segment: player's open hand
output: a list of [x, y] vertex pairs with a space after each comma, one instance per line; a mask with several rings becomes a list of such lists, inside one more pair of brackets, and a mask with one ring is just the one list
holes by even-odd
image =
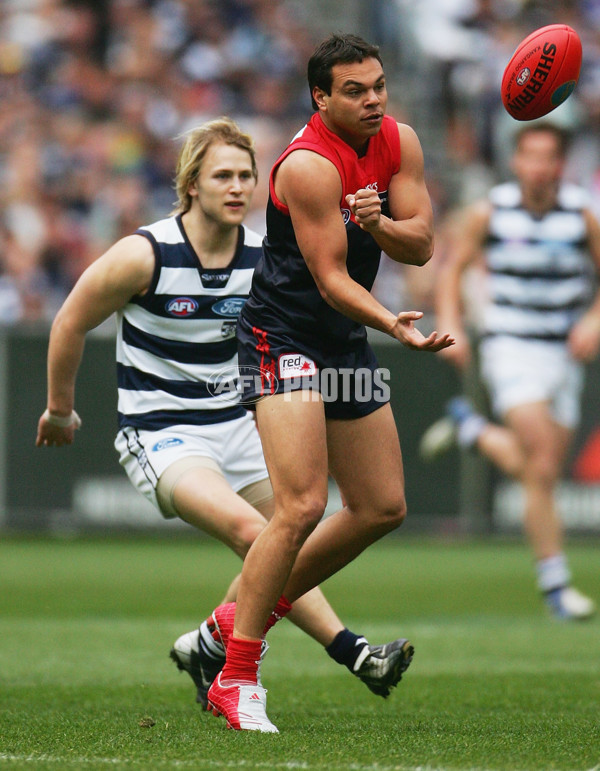
[[79, 429], [81, 425], [81, 421], [77, 413], [73, 412], [70, 425], [60, 426], [52, 422], [48, 417], [47, 411], [39, 418], [36, 442], [36, 447], [51, 446], [61, 446], [73, 444], [75, 430]]
[[440, 335], [435, 330], [427, 338], [414, 326], [414, 322], [422, 318], [423, 313], [419, 311], [399, 312], [396, 323], [392, 331], [393, 336], [409, 348], [421, 351], [436, 352], [452, 346], [455, 342], [454, 338], [447, 333]]
[[378, 192], [375, 190], [363, 188], [358, 190], [355, 194], [348, 194], [345, 199], [357, 223], [363, 230], [372, 231], [378, 227], [381, 215], [381, 202]]

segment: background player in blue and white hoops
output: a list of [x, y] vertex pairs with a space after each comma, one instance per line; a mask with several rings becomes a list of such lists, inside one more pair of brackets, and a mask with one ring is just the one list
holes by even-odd
[[[256, 402], [257, 418], [275, 497], [275, 514], [254, 542], [244, 562], [237, 604], [216, 609], [215, 620], [227, 649], [227, 663], [209, 690], [209, 705], [235, 728], [277, 732], [266, 714], [266, 693], [258, 681], [258, 665], [265, 633], [295, 600], [359, 555], [365, 547], [400, 525], [406, 510], [401, 452], [395, 423], [388, 399], [362, 398], [364, 379], [370, 380], [378, 366], [367, 342], [365, 324], [380, 330], [414, 350], [437, 351], [453, 343], [449, 335], [423, 335], [413, 326], [422, 313], [387, 311], [370, 292], [382, 252], [401, 262], [422, 265], [430, 259], [433, 242], [433, 214], [425, 182], [421, 146], [413, 129], [385, 115], [387, 100], [385, 77], [378, 49], [355, 35], [332, 35], [317, 48], [308, 63], [308, 78], [315, 114], [276, 162], [272, 170], [263, 253], [238, 325], [240, 372], [259, 366], [264, 375], [261, 388], [245, 390], [244, 397]], [[318, 374], [325, 370], [352, 373], [348, 400], [340, 388], [338, 401], [324, 401], [318, 388]], [[320, 523], [327, 500], [328, 470], [337, 481], [346, 505]], [[244, 719], [250, 702], [254, 707], [253, 725]], [[409, 664], [413, 649], [406, 641], [405, 666]]]
[[454, 333], [457, 345], [442, 354], [461, 370], [471, 363], [471, 344], [462, 319], [462, 274], [482, 256], [486, 267], [486, 287], [480, 349], [482, 377], [488, 388], [493, 410], [505, 425], [493, 424], [474, 411], [470, 403], [459, 396], [448, 403], [446, 416], [432, 425], [421, 439], [421, 452], [427, 460], [450, 448], [456, 439], [464, 447], [475, 447], [502, 470], [522, 483], [525, 496], [525, 528], [536, 559], [539, 586], [553, 615], [563, 619], [585, 619], [595, 612], [594, 602], [570, 585], [570, 574], [563, 548], [564, 535], [553, 497], [579, 416], [584, 363], [597, 355], [600, 344], [600, 296], [595, 275], [600, 265], [600, 227], [583, 189], [561, 182], [567, 138], [562, 129], [544, 121], [526, 126], [518, 132], [512, 164], [516, 180], [492, 188], [489, 197], [468, 207], [447, 261], [439, 273], [436, 301], [438, 321]]
[[[48, 403], [38, 425], [37, 446], [71, 445], [80, 421], [74, 409], [75, 383], [87, 333], [115, 312], [118, 326], [117, 356], [119, 430], [115, 443], [123, 466], [134, 486], [167, 517], [178, 517], [224, 542], [242, 558], [273, 512], [273, 496], [254, 419], [240, 404], [236, 388], [225, 388], [215, 397], [209, 385], [211, 378], [234, 381], [237, 374], [237, 348], [235, 326], [240, 308], [248, 295], [253, 271], [261, 252], [261, 237], [242, 225], [258, 178], [252, 140], [230, 119], [222, 118], [202, 125], [187, 135], [178, 160], [176, 186], [179, 202], [177, 213], [120, 240], [86, 270], [58, 313], [51, 330], [48, 357]], [[324, 646], [333, 659], [345, 665], [375, 693], [385, 697], [400, 679], [404, 664], [403, 639], [379, 646], [370, 646], [365, 638], [345, 628], [318, 588], [297, 602], [289, 618]], [[225, 659], [223, 647], [213, 636], [213, 626], [204, 621], [200, 628], [179, 637], [170, 653], [176, 664], [191, 675], [197, 687], [197, 700], [206, 708], [206, 692]], [[237, 583], [235, 578], [224, 601], [235, 599]]]

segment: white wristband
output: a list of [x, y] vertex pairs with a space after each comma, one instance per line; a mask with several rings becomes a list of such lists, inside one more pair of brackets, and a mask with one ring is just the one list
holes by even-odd
[[42, 417], [47, 422], [58, 427], [65, 428], [74, 425], [77, 430], [81, 425], [81, 420], [77, 413], [73, 410], [69, 416], [63, 417], [51, 414], [47, 408]]

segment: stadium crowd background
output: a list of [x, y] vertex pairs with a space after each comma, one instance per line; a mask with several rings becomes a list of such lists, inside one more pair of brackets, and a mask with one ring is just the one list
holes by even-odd
[[377, 296], [392, 309], [431, 309], [431, 289], [455, 208], [484, 193], [489, 185], [506, 177], [511, 135], [517, 125], [501, 108], [499, 86], [503, 68], [521, 38], [544, 23], [568, 23], [581, 34], [584, 50], [583, 74], [575, 94], [552, 118], [573, 131], [566, 178], [587, 186], [600, 209], [600, 6], [599, 0], [379, 0], [372, 2], [289, 0], [3, 0], [0, 4], [0, 324], [48, 323], [85, 267], [118, 238], [170, 212], [175, 200], [172, 184], [179, 135], [205, 120], [228, 113], [253, 135], [257, 143], [260, 180], [247, 224], [263, 233], [268, 174], [271, 163], [312, 112], [305, 76], [306, 62], [316, 43], [331, 31], [354, 31], [381, 45], [389, 84], [391, 115], [414, 126], [424, 147], [429, 188], [436, 209], [437, 252], [426, 269], [402, 268], [385, 260], [376, 287]]

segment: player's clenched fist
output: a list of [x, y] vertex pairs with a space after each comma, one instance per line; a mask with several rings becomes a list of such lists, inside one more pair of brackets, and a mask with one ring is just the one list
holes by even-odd
[[381, 202], [378, 194], [376, 190], [363, 188], [358, 190], [354, 195], [350, 194], [346, 196], [346, 200], [357, 223], [363, 230], [372, 230], [378, 226], [381, 213]]

